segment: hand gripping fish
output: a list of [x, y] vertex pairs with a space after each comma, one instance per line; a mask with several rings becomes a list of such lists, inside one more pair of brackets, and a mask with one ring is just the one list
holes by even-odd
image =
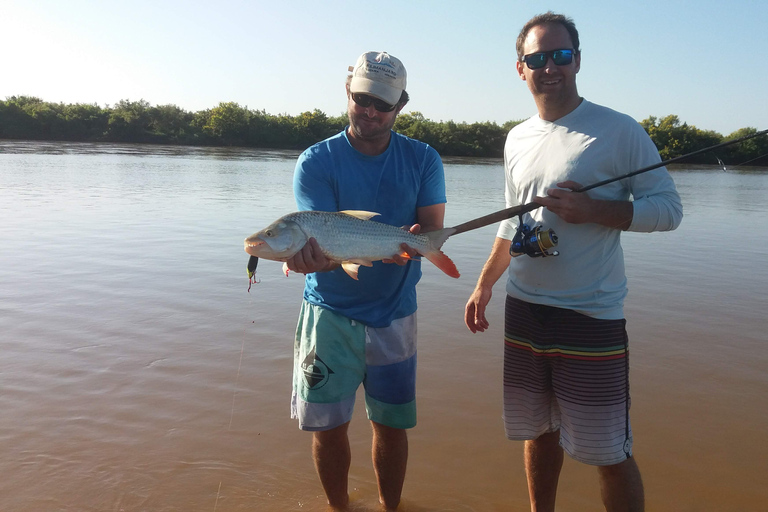
[[[266, 228], [245, 239], [245, 251], [254, 258], [263, 258], [276, 261], [286, 261], [300, 250], [311, 237], [315, 238], [323, 253], [328, 259], [340, 263], [344, 271], [354, 279], [358, 279], [359, 265], [371, 267], [373, 261], [391, 258], [394, 254], [409, 258], [400, 246], [403, 242], [416, 250], [449, 276], [458, 278], [460, 274], [451, 259], [439, 250], [445, 240], [455, 232], [452, 227], [421, 234], [414, 234], [395, 226], [369, 220], [378, 213], [351, 210], [338, 212], [302, 211], [285, 215]], [[249, 277], [253, 278], [256, 261], [249, 262]]]

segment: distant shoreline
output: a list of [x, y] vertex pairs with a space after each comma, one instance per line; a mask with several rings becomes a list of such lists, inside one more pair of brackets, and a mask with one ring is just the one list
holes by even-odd
[[[89, 153], [98, 154], [155, 154], [169, 156], [198, 156], [215, 154], [230, 159], [248, 159], [269, 157], [279, 159], [295, 160], [303, 150], [297, 149], [241, 147], [237, 146], [206, 146], [158, 143], [48, 140], [6, 139], [0, 138], [0, 154], [76, 154]], [[503, 166], [503, 157], [484, 157], [441, 155], [444, 164], [467, 165]], [[677, 163], [666, 166], [670, 171], [686, 172], [709, 169], [722, 172], [722, 167], [710, 161], [699, 163]], [[726, 165], [726, 172], [759, 172], [768, 170], [768, 161], [764, 164], [756, 165], [751, 164], [743, 166]], [[78, 150], [77, 145], [92, 145], [95, 149], [84, 151]], [[39, 146], [47, 144], [51, 146], [47, 150]], [[35, 147], [24, 148], [25, 143]], [[62, 147], [70, 144], [76, 147]], [[142, 149], [143, 146], [152, 149]]]
[[[269, 114], [262, 110], [252, 110], [232, 102], [222, 103], [211, 109], [189, 112], [174, 105], [152, 105], [143, 100], [135, 101], [122, 100], [111, 107], [107, 105], [50, 103], [34, 97], [14, 96], [0, 101], [0, 139], [38, 141], [132, 143], [185, 146], [302, 150], [341, 131], [347, 124], [346, 114], [330, 117], [318, 109], [295, 116]], [[494, 122], [459, 123], [452, 121], [432, 121], [416, 111], [398, 115], [394, 131], [429, 144], [445, 157], [501, 158], [507, 132], [522, 120], [509, 121], [501, 125]], [[663, 161], [729, 140], [758, 132], [757, 128], [743, 128], [726, 136], [682, 123], [675, 114], [660, 118], [651, 116], [640, 123], [656, 145]], [[768, 137], [763, 136], [722, 150], [716, 154], [727, 165], [768, 166]], [[712, 154], [705, 154], [691, 159], [689, 163], [712, 163]]]

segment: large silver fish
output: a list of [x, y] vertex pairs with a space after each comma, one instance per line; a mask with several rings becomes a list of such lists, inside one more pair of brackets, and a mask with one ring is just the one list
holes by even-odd
[[395, 226], [369, 220], [379, 214], [364, 211], [321, 212], [317, 211], [302, 211], [285, 215], [266, 228], [245, 239], [245, 251], [253, 257], [279, 261], [285, 261], [294, 255], [306, 244], [310, 237], [315, 237], [325, 257], [341, 264], [346, 273], [357, 280], [359, 265], [371, 267], [373, 261], [392, 258], [394, 254], [407, 257], [400, 245], [405, 243], [416, 250], [449, 276], [456, 278], [460, 275], [454, 263], [440, 249], [447, 238], [456, 231], [452, 227], [421, 234], [414, 234]]

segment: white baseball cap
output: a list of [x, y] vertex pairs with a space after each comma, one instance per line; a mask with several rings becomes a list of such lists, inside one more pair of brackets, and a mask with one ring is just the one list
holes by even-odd
[[366, 94], [376, 97], [392, 105], [397, 105], [406, 86], [406, 71], [401, 61], [385, 52], [366, 52], [359, 57], [354, 67], [349, 67], [352, 77], [350, 84], [350, 92]]

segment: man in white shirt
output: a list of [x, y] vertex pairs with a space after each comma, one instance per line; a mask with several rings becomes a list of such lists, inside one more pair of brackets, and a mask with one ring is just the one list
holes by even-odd
[[517, 40], [517, 70], [533, 95], [539, 114], [511, 129], [505, 147], [506, 197], [508, 207], [535, 201], [544, 207], [533, 211], [527, 222], [552, 228], [557, 234], [559, 256], [542, 258], [511, 257], [510, 250], [516, 229], [516, 219], [501, 223], [491, 254], [466, 307], [465, 322], [472, 332], [484, 331], [489, 325], [484, 313], [496, 281], [509, 270], [505, 316], [504, 379], [504, 415], [507, 438], [525, 441], [525, 461], [532, 511], [554, 511], [556, 491], [564, 453], [581, 462], [597, 466], [604, 505], [608, 511], [643, 511], [644, 497], [640, 473], [632, 453], [632, 433], [629, 418], [628, 343], [623, 312], [626, 282], [620, 236], [622, 230], [650, 232], [676, 229], [682, 218], [682, 207], [672, 179], [664, 167], [584, 192], [576, 192], [584, 185], [612, 178], [661, 161], [656, 148], [641, 126], [630, 117], [580, 98], [575, 81], [581, 62], [578, 33], [571, 18], [549, 12], [531, 19], [523, 28]]

